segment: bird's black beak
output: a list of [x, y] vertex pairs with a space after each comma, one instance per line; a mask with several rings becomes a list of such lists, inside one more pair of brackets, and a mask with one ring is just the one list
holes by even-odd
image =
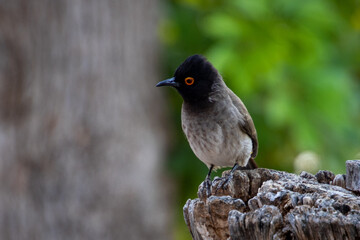
[[168, 79], [167, 79], [158, 83], [157, 83], [156, 87], [167, 86], [178, 87], [179, 85], [176, 81], [175, 83], [175, 78], [173, 77]]

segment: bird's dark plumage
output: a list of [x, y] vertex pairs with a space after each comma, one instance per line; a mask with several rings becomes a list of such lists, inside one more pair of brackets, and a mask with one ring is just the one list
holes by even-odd
[[194, 55], [187, 58], [176, 70], [173, 78], [158, 83], [157, 86], [171, 86], [177, 89], [184, 101], [182, 108], [182, 128], [195, 155], [210, 168], [209, 175], [213, 167], [227, 167], [236, 164], [244, 168], [252, 169], [257, 167], [254, 161], [258, 151], [258, 143], [256, 130], [251, 117], [242, 101], [227, 87], [217, 70], [201, 55]]

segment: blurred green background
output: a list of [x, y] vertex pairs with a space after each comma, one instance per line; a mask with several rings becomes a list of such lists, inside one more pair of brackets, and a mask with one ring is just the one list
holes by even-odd
[[[164, 47], [163, 54], [164, 78], [172, 76], [177, 67], [187, 56], [198, 53], [206, 56], [221, 73], [226, 83], [243, 101], [251, 114], [258, 132], [259, 144], [259, 153], [256, 161], [260, 167], [295, 172], [306, 170], [314, 173], [321, 169], [331, 170], [335, 173], [345, 173], [345, 160], [360, 158], [360, 6], [360, 1], [350, 0], [345, 1], [333, 0], [259, 0], [255, 1], [245, 0], [209, 1], [203, 0], [163, 1], [164, 17], [160, 23], [159, 34]], [[167, 93], [171, 108], [175, 131], [173, 146], [168, 163], [171, 172], [176, 178], [178, 187], [176, 239], [189, 239], [190, 235], [183, 221], [181, 209], [188, 198], [196, 198], [197, 187], [203, 180], [208, 170], [193, 154], [181, 130], [180, 117], [181, 97], [171, 88]], [[212, 175], [220, 175], [223, 169]]]

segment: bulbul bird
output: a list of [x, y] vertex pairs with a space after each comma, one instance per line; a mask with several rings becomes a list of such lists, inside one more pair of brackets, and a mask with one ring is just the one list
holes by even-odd
[[206, 58], [200, 55], [194, 55], [187, 58], [177, 69], [173, 77], [158, 83], [155, 87], [166, 86], [170, 86], [175, 88], [183, 98], [183, 102], [181, 114], [182, 127], [191, 148], [194, 153], [209, 169], [205, 181], [209, 195], [211, 183], [210, 175], [213, 169], [225, 167], [233, 167], [229, 175], [239, 166], [245, 169], [252, 169], [257, 168], [254, 158], [256, 157], [258, 150], [258, 143], [256, 130], [252, 119], [244, 104], [226, 85], [219, 73]]

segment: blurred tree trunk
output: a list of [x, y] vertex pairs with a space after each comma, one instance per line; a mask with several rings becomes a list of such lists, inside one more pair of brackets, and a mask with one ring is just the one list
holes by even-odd
[[167, 186], [161, 171], [166, 138], [164, 127], [164, 117], [156, 107], [161, 98], [154, 86], [158, 79], [156, 29], [157, 11], [157, 1], [135, 0], [104, 1], [86, 0], [64, 0], [60, 1], [42, 0], [0, 0], [0, 7], [0, 212], [0, 239], [166, 239], [170, 238]]

